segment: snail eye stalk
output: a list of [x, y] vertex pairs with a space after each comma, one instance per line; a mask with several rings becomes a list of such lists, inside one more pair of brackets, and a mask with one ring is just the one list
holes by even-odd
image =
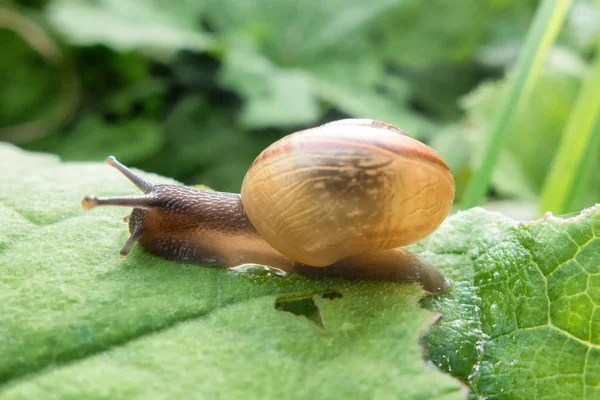
[[106, 164], [116, 169], [120, 172], [126, 177], [144, 193], [149, 193], [154, 185], [142, 177], [135, 173], [125, 166], [118, 161], [116, 159], [114, 156], [110, 156], [105, 160], [105, 164]]
[[104, 197], [86, 196], [82, 201], [82, 207], [87, 210], [100, 206], [121, 206], [148, 209], [156, 208], [156, 199], [150, 193], [154, 187], [154, 185], [129, 169], [118, 161], [113, 156], [109, 156], [105, 161], [106, 164], [118, 170], [146, 195], [140, 196], [128, 196]]
[[82, 207], [87, 210], [100, 206], [120, 206], [147, 209], [155, 208], [155, 200], [154, 196], [148, 195], [144, 196], [129, 196], [107, 197], [86, 196], [82, 201]]

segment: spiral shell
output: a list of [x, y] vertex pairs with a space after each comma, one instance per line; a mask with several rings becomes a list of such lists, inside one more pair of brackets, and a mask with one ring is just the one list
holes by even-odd
[[257, 157], [245, 177], [241, 192], [243, 205], [248, 218], [261, 237], [282, 254], [295, 261], [314, 266], [327, 266], [346, 257], [409, 245], [426, 237], [438, 227], [448, 214], [454, 198], [455, 184], [448, 166], [434, 150], [395, 127], [378, 121], [350, 119], [338, 121], [289, 135], [272, 144]]

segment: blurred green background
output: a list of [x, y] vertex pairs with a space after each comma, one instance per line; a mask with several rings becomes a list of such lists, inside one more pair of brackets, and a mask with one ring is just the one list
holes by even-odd
[[[446, 159], [456, 176], [458, 203], [482, 156], [505, 92], [507, 79], [520, 51], [539, 2], [530, 0], [51, 0], [0, 1], [0, 139], [30, 150], [56, 153], [66, 160], [103, 160], [111, 153], [123, 163], [175, 178], [188, 184], [202, 183], [218, 190], [238, 192], [247, 167], [263, 148], [281, 136], [339, 118], [352, 117], [380, 119], [396, 125], [435, 148]], [[510, 139], [494, 170], [486, 206], [518, 218], [530, 218], [542, 213], [539, 204], [542, 188], [574, 105], [592, 67], [600, 36], [600, 0], [575, 0], [535, 84], [510, 129]], [[577, 194], [568, 211], [576, 211], [600, 201], [599, 144], [597, 139], [586, 153], [586, 174], [578, 177]]]

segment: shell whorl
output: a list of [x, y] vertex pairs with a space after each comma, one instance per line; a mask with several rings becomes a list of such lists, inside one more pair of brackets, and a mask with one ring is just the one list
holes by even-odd
[[259, 155], [247, 173], [242, 188], [242, 200], [249, 219], [262, 237], [284, 255], [300, 262], [316, 266], [326, 266], [346, 257], [408, 245], [429, 235], [447, 216], [454, 197], [454, 181], [448, 167], [438, 154], [425, 144], [411, 138], [402, 131], [390, 125], [368, 120], [344, 120], [292, 134], [272, 144]]

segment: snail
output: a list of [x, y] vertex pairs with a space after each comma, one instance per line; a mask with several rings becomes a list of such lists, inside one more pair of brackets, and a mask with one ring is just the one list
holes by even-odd
[[86, 196], [81, 203], [84, 209], [107, 205], [133, 207], [131, 214], [125, 218], [131, 235], [120, 252], [125, 257], [137, 241], [147, 252], [180, 262], [234, 267], [244, 264], [259, 264], [314, 277], [337, 276], [349, 279], [368, 279], [418, 282], [431, 294], [447, 291], [451, 285], [444, 275], [423, 259], [401, 248], [424, 238], [434, 231], [448, 215], [454, 198], [455, 184], [448, 166], [435, 151], [394, 126], [379, 121], [363, 119], [344, 119], [288, 135], [269, 146], [255, 159], [244, 178], [240, 194], [219, 192], [178, 185], [154, 185], [121, 164], [112, 156], [105, 160], [107, 164], [117, 169], [143, 192], [142, 196], [102, 197]]

